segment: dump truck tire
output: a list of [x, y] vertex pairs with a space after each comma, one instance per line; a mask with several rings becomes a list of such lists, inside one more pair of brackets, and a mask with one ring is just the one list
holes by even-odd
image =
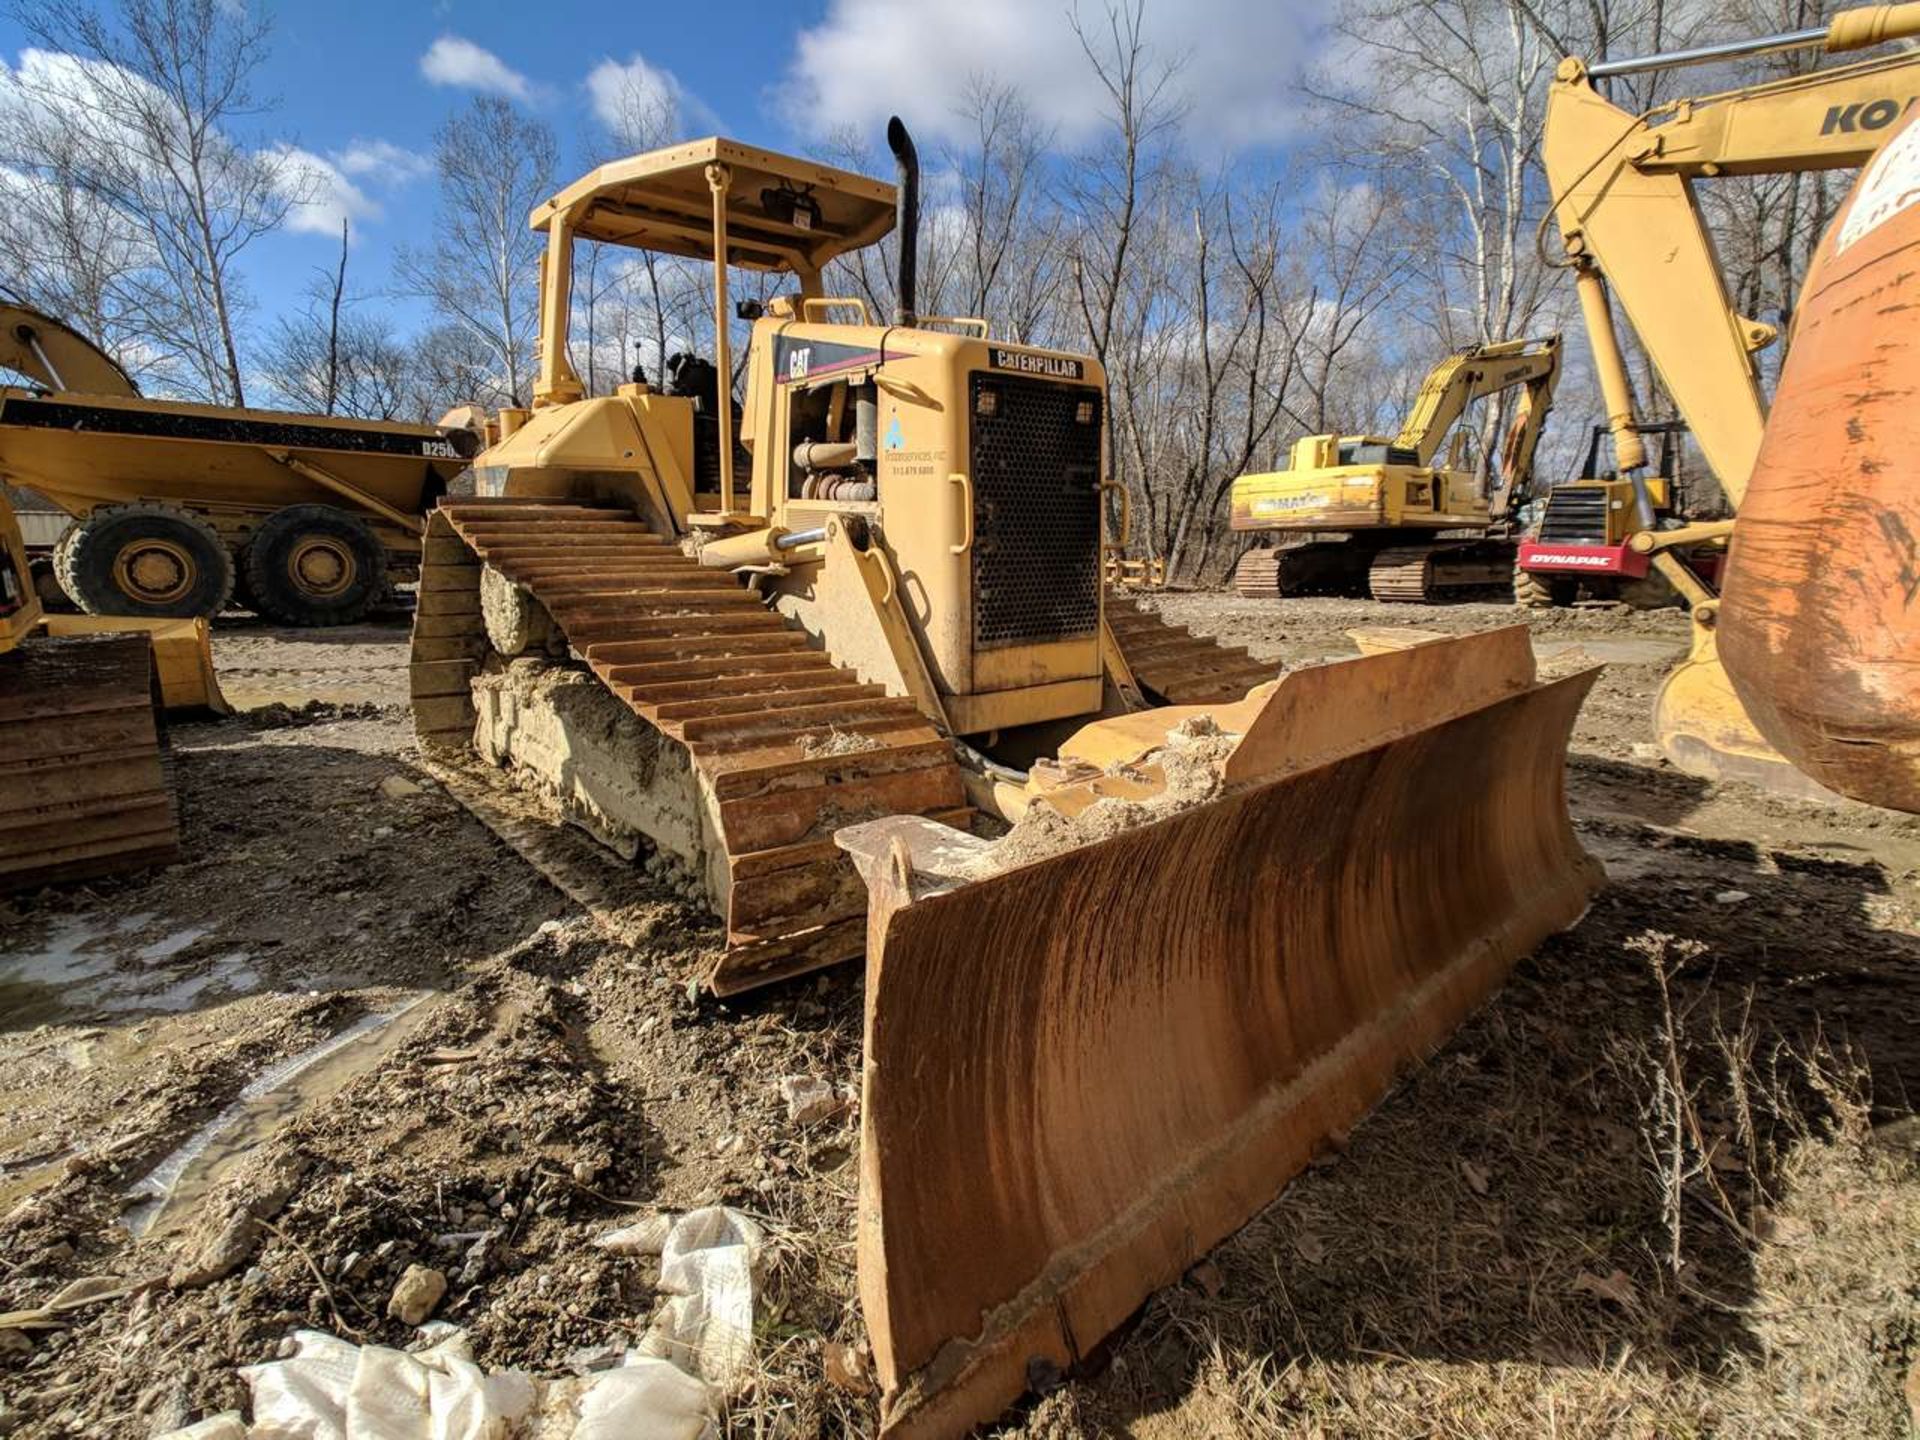
[[348, 624], [360, 619], [380, 595], [387, 567], [386, 551], [369, 526], [351, 514], [325, 505], [298, 505], [279, 510], [263, 522], [245, 549], [246, 589], [259, 614], [283, 624], [314, 627]]
[[174, 506], [152, 503], [100, 506], [68, 530], [55, 551], [55, 573], [64, 592], [88, 614], [167, 618], [212, 617], [227, 605], [234, 587], [233, 559], [212, 527], [200, 516]]

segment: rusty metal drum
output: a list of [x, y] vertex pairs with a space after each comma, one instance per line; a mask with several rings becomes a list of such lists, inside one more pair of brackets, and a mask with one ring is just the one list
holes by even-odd
[[1739, 508], [1718, 620], [1718, 649], [1735, 690], [1761, 734], [1794, 764], [1830, 789], [1867, 803], [1920, 813], [1920, 126], [1909, 120], [1870, 161], [1817, 253], [1801, 295], [1794, 333], [1753, 476]]

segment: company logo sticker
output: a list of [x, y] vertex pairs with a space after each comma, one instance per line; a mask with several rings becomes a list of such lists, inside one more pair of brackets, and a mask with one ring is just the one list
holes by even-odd
[[1920, 129], [1911, 124], [1892, 139], [1870, 163], [1836, 239], [1834, 251], [1836, 256], [1920, 200]]

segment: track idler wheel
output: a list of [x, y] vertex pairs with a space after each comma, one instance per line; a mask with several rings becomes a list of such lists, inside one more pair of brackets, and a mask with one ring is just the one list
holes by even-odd
[[213, 527], [197, 514], [168, 504], [142, 503], [99, 507], [68, 530], [55, 551], [55, 573], [64, 592], [88, 614], [165, 618], [212, 617], [225, 607], [234, 589], [233, 560]]
[[246, 589], [258, 612], [279, 623], [298, 626], [331, 626], [351, 623], [361, 618], [381, 594], [387, 566], [386, 551], [369, 526], [353, 514], [328, 506], [312, 504], [287, 507], [272, 514], [257, 530], [245, 550]]
[[482, 565], [479, 586], [481, 615], [489, 644], [498, 654], [511, 658], [530, 652], [541, 653], [553, 648], [558, 633], [546, 609], [528, 588], [511, 581], [492, 565]]

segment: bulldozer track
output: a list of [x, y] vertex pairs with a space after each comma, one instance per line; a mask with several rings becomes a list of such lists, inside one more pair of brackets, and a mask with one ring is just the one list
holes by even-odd
[[531, 866], [543, 879], [582, 908], [602, 933], [618, 944], [635, 948], [652, 940], [659, 897], [641, 872], [584, 833], [567, 826], [553, 813], [531, 813], [527, 794], [514, 790], [480, 761], [444, 756], [425, 760], [422, 771], [440, 784], [456, 802]]
[[476, 716], [469, 687], [488, 651], [478, 589], [483, 562], [532, 593], [597, 678], [639, 717], [684, 750], [709, 797], [714, 833], [724, 849], [724, 894], [711, 897], [725, 921], [729, 948], [706, 981], [718, 995], [735, 993], [858, 957], [864, 946], [866, 891], [851, 863], [833, 844], [833, 830], [853, 821], [897, 813], [920, 814], [963, 827], [972, 816], [950, 744], [907, 699], [865, 682], [810, 645], [807, 636], [723, 573], [701, 567], [629, 512], [577, 500], [462, 500], [433, 511], [425, 543], [410, 679], [417, 733], [428, 747], [470, 744]]
[[0, 892], [72, 881], [173, 861], [179, 854], [178, 823], [157, 729], [150, 643], [144, 634], [34, 639], [0, 660]]
[[1178, 705], [1201, 704], [1240, 700], [1254, 686], [1278, 678], [1279, 665], [1254, 659], [1245, 648], [1224, 645], [1209, 637], [1193, 635], [1186, 627], [1171, 625], [1132, 601], [1109, 594], [1106, 601], [1106, 620], [1129, 668], [1138, 681], [1166, 703]]

